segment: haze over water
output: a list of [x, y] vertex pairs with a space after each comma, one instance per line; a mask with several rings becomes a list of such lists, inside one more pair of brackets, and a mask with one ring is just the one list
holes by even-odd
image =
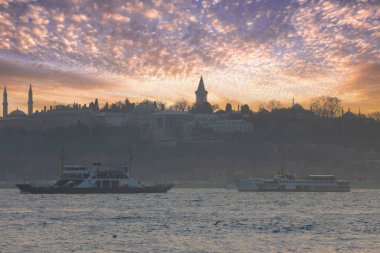
[[15, 189], [2, 189], [0, 193], [0, 217], [1, 237], [0, 244], [1, 252], [376, 252], [380, 247], [380, 190], [354, 190], [349, 193], [239, 193], [233, 190], [215, 189], [174, 189], [165, 194], [109, 195], [33, 195], [21, 194]]

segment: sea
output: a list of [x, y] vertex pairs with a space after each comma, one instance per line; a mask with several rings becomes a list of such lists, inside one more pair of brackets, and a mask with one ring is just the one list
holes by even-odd
[[217, 189], [174, 189], [165, 194], [113, 194], [75, 195], [42, 195], [22, 194], [16, 189], [0, 189], [0, 252], [235, 252], [380, 252], [380, 190], [353, 190], [347, 193], [258, 193], [250, 192], [240, 193], [235, 190]]

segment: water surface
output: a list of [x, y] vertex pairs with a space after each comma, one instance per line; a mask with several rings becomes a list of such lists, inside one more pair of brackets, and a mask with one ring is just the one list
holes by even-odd
[[174, 189], [166, 194], [77, 195], [41, 195], [21, 194], [15, 189], [0, 189], [0, 252], [377, 252], [380, 247], [380, 190], [355, 190], [349, 193], [239, 193], [233, 190], [215, 189]]

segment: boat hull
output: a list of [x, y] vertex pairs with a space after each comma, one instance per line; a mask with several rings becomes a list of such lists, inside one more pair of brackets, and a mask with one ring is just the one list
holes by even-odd
[[175, 185], [172, 184], [162, 185], [139, 187], [129, 187], [107, 188], [67, 188], [61, 187], [63, 188], [57, 187], [36, 187], [29, 184], [17, 184], [16, 186], [20, 189], [21, 193], [38, 194], [126, 194], [149, 193], [165, 193], [169, 190]]
[[350, 192], [349, 184], [345, 182], [341, 182], [333, 183], [329, 185], [313, 184], [309, 183], [297, 184], [293, 183], [285, 184], [280, 183], [277, 181], [267, 180], [249, 179], [247, 180], [239, 180], [236, 182], [237, 188], [239, 192]]
[[289, 189], [257, 189], [247, 190], [249, 189], [241, 190], [243, 189], [238, 189], [239, 192], [350, 192], [350, 189], [295, 189], [297, 190]]

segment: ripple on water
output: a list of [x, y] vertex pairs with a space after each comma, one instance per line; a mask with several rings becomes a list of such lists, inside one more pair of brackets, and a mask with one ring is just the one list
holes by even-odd
[[15, 190], [0, 190], [0, 221], [1, 231], [0, 250], [6, 252], [60, 252], [64, 251], [83, 252], [190, 252], [278, 252], [284, 251], [307, 252], [376, 252], [380, 245], [380, 191], [363, 191], [339, 194], [318, 194], [312, 193], [274, 194], [241, 193], [215, 189], [174, 189], [167, 194], [105, 195], [21, 195]]

